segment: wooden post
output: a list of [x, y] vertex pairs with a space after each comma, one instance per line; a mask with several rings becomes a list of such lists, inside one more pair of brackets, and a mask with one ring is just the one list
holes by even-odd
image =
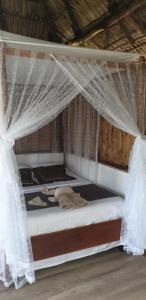
[[146, 66], [146, 62], [144, 61], [145, 62], [141, 62], [137, 65], [138, 69], [138, 92], [137, 105], [138, 121], [138, 125], [142, 133], [143, 136], [145, 133], [146, 127], [145, 129], [146, 121], [146, 91], [145, 84]]

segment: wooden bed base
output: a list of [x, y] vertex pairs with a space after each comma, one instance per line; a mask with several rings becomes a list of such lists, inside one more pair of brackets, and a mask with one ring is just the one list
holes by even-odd
[[89, 225], [87, 226], [79, 227], [71, 229], [68, 229], [56, 232], [45, 234], [34, 236], [31, 237], [32, 245], [33, 256], [35, 261], [42, 260], [48, 258], [53, 257], [71, 252], [77, 251], [96, 246], [120, 240], [121, 223], [121, 219], [117, 219], [109, 221]]

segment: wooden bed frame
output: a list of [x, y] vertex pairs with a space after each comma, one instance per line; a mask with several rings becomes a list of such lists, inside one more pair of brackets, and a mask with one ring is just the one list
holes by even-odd
[[31, 237], [33, 256], [35, 261], [41, 260], [72, 252], [108, 243], [120, 240], [121, 224], [121, 219], [117, 219], [108, 221], [71, 229], [68, 229], [56, 232], [45, 234], [34, 236]]

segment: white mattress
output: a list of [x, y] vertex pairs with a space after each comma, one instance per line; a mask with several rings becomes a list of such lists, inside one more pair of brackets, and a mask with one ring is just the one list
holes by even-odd
[[[116, 219], [122, 217], [122, 213], [123, 199], [120, 197], [105, 198], [107, 199], [97, 200], [91, 201], [87, 207], [76, 209], [64, 210], [57, 207], [39, 210], [31, 211], [28, 212], [28, 224], [30, 235], [33, 236], [66, 229], [78, 227], [100, 222], [105, 221]], [[114, 242], [101, 245], [61, 255], [38, 261], [34, 262], [34, 270], [55, 266], [66, 262], [95, 254], [116, 247], [120, 245], [120, 241], [114, 241]], [[88, 184], [92, 182], [81, 178], [78, 178], [72, 181], [58, 182], [55, 184], [47, 184], [48, 188], [53, 188], [57, 186], [63, 186], [67, 185], [74, 186]], [[25, 193], [33, 192], [41, 190], [43, 186], [36, 186], [38, 187], [25, 188]], [[78, 177], [74, 174], [69, 174], [75, 177]]]
[[28, 212], [28, 222], [29, 232], [31, 236], [33, 236], [47, 233], [54, 232], [66, 229], [78, 227], [92, 224], [115, 219], [122, 217], [122, 209], [123, 199], [120, 197], [112, 197], [100, 200], [96, 200], [89, 202], [88, 206], [82, 208], [65, 210], [58, 207], [55, 207], [38, 210]]
[[54, 188], [62, 186], [74, 186], [86, 184], [90, 184], [91, 182], [88, 180], [80, 177], [72, 172], [68, 170], [67, 169], [67, 174], [70, 176], [74, 177], [76, 179], [64, 181], [59, 181], [55, 182], [55, 181], [52, 183], [43, 184], [34, 186], [23, 187], [23, 191], [25, 194], [30, 193], [32, 193], [40, 191], [44, 188], [48, 188], [47, 187], [51, 189]]

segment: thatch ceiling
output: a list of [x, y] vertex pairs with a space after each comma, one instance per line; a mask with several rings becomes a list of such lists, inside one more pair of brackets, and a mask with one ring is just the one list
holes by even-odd
[[62, 43], [68, 43], [75, 46], [78, 45], [100, 49], [104, 49], [122, 51], [126, 51], [139, 52], [146, 55], [146, 0], [0, 0], [0, 28], [7, 31], [33, 37], [46, 40]]

